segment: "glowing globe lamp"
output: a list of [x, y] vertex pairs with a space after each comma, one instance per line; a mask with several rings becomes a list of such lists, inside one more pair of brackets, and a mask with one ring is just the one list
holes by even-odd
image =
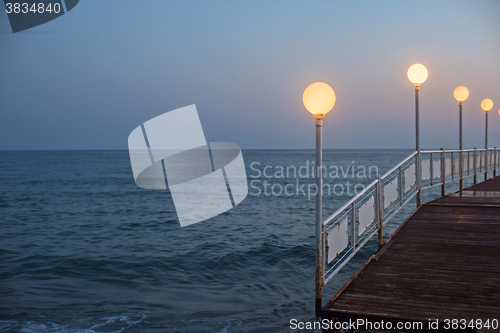
[[491, 99], [483, 99], [481, 103], [481, 107], [484, 111], [489, 112], [493, 107], [493, 103]]
[[334, 91], [331, 86], [323, 82], [315, 82], [307, 87], [304, 92], [303, 97], [303, 103], [306, 109], [312, 114], [314, 118], [318, 119], [322, 119], [334, 106], [336, 101], [336, 96]]
[[409, 67], [408, 71], [407, 72], [407, 76], [411, 83], [413, 83], [416, 87], [420, 86], [423, 82], [425, 82], [428, 77], [428, 72], [427, 68], [423, 65], [419, 63], [416, 63]]
[[467, 88], [463, 86], [459, 86], [454, 90], [453, 94], [455, 99], [460, 103], [464, 102], [469, 96], [469, 92]]

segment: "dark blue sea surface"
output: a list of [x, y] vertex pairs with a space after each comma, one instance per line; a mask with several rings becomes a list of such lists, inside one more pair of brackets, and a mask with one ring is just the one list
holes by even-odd
[[[314, 183], [312, 167], [315, 158], [313, 150], [243, 150], [250, 188], [248, 197], [232, 210], [205, 221], [181, 228], [168, 190], [145, 190], [135, 185], [127, 151], [1, 151], [0, 159], [0, 332], [291, 332], [290, 319], [308, 321], [314, 319], [315, 204], [313, 195], [308, 199], [307, 186]], [[324, 166], [356, 167], [355, 177], [350, 173], [325, 178], [325, 183], [338, 184], [336, 193], [324, 196], [324, 217], [330, 215], [353, 195], [348, 193], [347, 182], [366, 185], [375, 179], [376, 173], [368, 174], [368, 167], [375, 166], [382, 175], [412, 152], [408, 150], [325, 150]], [[332, 296], [376, 249], [376, 240], [371, 242], [326, 286], [325, 297]], [[309, 164], [309, 177], [280, 176], [278, 167], [304, 166], [302, 176]], [[386, 235], [390, 234], [415, 207], [411, 204], [386, 227]], [[288, 184], [305, 186], [305, 195], [296, 191], [293, 195], [277, 194], [280, 188]], [[267, 196], [264, 190], [264, 181], [268, 181]], [[366, 167], [366, 176], [357, 173]], [[274, 194], [269, 192], [274, 184]]]

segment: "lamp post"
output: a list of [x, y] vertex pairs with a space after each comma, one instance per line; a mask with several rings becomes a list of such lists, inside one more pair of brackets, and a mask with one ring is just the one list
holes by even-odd
[[487, 176], [488, 172], [487, 167], [488, 169], [488, 119], [488, 115], [489, 111], [493, 108], [493, 103], [491, 99], [483, 99], [481, 103], [481, 107], [485, 112], [486, 117], [485, 128], [485, 150], [486, 148], [485, 155], [485, 180], [487, 180]]
[[[499, 162], [498, 156], [499, 152], [495, 149], [495, 162], [494, 175], [492, 176], [496, 177], [497, 173], [496, 174], [497, 169], [499, 166], [498, 160]], [[500, 109], [499, 111], [499, 116], [500, 114]]]
[[459, 86], [455, 88], [453, 93], [454, 97], [459, 103], [459, 136], [460, 158], [459, 164], [460, 180], [460, 190], [464, 189], [463, 188], [463, 149], [462, 126], [462, 105], [464, 101], [468, 98], [469, 92], [467, 88], [463, 86]]
[[324, 270], [323, 265], [324, 255], [323, 250], [324, 246], [323, 241], [324, 228], [322, 218], [322, 179], [323, 175], [322, 170], [322, 133], [323, 119], [328, 112], [334, 107], [336, 100], [336, 96], [334, 90], [327, 84], [323, 82], [315, 82], [306, 88], [303, 95], [303, 103], [305, 107], [313, 116], [316, 120], [316, 184], [317, 188], [316, 199], [316, 259], [315, 282], [315, 314], [319, 317], [321, 313], [322, 303], [322, 293]]
[[419, 126], [419, 95], [420, 85], [425, 82], [428, 76], [428, 71], [426, 67], [421, 64], [417, 63], [410, 66], [407, 72], [407, 76], [410, 81], [415, 87], [415, 105], [416, 141], [416, 151], [417, 153], [416, 158], [417, 188], [417, 207], [421, 206], [421, 162], [420, 149]]

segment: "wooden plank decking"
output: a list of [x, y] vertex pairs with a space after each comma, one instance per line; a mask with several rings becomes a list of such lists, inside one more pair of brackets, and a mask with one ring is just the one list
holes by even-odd
[[489, 180], [423, 205], [405, 222], [381, 250], [368, 261], [322, 310], [322, 318], [360, 318], [388, 320], [403, 320], [420, 321], [452, 319], [496, 319], [500, 320], [500, 177]]

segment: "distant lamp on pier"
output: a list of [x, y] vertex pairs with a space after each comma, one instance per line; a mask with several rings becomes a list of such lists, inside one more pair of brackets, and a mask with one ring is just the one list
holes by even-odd
[[458, 86], [454, 91], [453, 93], [454, 97], [459, 103], [463, 103], [469, 97], [469, 93], [468, 89], [464, 86]]
[[481, 102], [481, 107], [485, 112], [486, 119], [485, 124], [485, 143], [486, 155], [485, 176], [485, 180], [487, 180], [488, 175], [487, 177], [488, 159], [488, 115], [489, 111], [493, 108], [493, 103], [491, 99], [483, 99]]
[[[334, 91], [331, 86], [323, 82], [315, 82], [307, 87], [303, 94], [303, 103], [305, 107], [313, 116], [316, 120], [316, 173], [315, 171], [317, 189], [316, 196], [316, 267], [322, 267], [322, 263], [325, 257], [323, 252], [324, 244], [323, 236], [324, 232], [324, 227], [322, 219], [322, 130], [323, 122], [321, 119], [334, 107], [336, 100], [336, 96]], [[315, 295], [316, 297], [315, 305], [316, 315], [319, 316], [322, 308], [322, 288], [324, 283], [323, 278], [323, 271], [316, 269], [315, 283], [316, 287]]]
[[469, 93], [468, 89], [464, 86], [459, 86], [455, 88], [453, 94], [454, 98], [459, 102], [459, 138], [460, 160], [459, 166], [460, 176], [460, 190], [464, 189], [463, 188], [463, 149], [462, 126], [462, 103], [469, 97]]
[[483, 99], [481, 103], [481, 107], [485, 112], [489, 112], [493, 107], [493, 103], [491, 99]]
[[415, 92], [416, 130], [416, 167], [418, 192], [417, 193], [417, 207], [420, 206], [421, 202], [420, 192], [421, 188], [421, 176], [420, 153], [419, 128], [419, 95], [420, 85], [425, 82], [428, 77], [428, 71], [426, 67], [419, 63], [417, 63], [410, 66], [407, 72], [407, 76], [409, 80], [415, 87]]

